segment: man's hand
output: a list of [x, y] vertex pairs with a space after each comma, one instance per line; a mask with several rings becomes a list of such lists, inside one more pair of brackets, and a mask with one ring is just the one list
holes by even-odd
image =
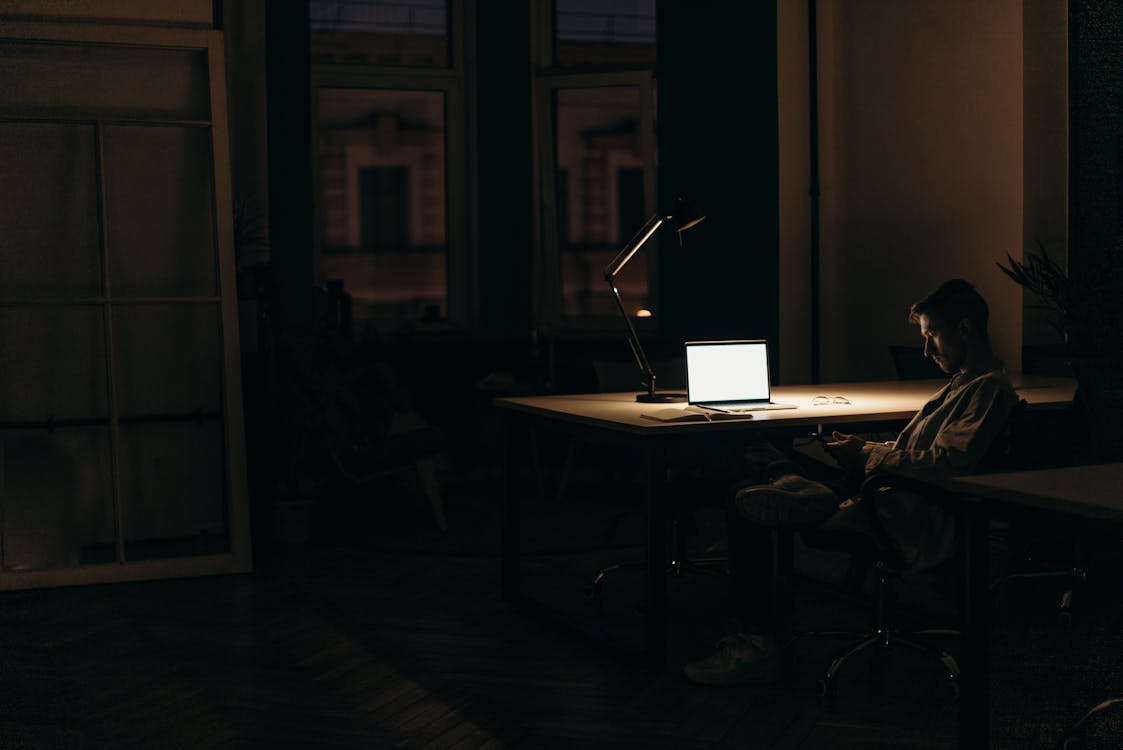
[[833, 431], [831, 437], [834, 439], [824, 442], [824, 447], [831, 456], [842, 466], [846, 468], [859, 468], [864, 466], [866, 458], [863, 449], [867, 441], [859, 436]]

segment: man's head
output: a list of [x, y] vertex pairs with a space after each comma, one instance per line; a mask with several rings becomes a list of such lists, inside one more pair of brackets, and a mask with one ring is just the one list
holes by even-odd
[[963, 370], [982, 353], [990, 354], [987, 331], [989, 311], [986, 301], [969, 282], [961, 279], [953, 279], [943, 283], [932, 293], [911, 306], [908, 321], [919, 325], [924, 342], [924, 355], [932, 358], [945, 372], [951, 373]]

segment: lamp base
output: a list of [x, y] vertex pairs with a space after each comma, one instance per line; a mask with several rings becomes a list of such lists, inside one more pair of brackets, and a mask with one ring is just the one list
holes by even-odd
[[641, 393], [637, 394], [636, 401], [643, 403], [674, 403], [687, 401], [687, 395], [682, 393], [669, 393], [664, 392], [655, 394]]

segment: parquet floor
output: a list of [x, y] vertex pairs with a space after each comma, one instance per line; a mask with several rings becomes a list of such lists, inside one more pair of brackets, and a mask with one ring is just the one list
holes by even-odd
[[[322, 544], [270, 554], [248, 575], [8, 593], [0, 597], [0, 750], [12, 748], [566, 748], [955, 748], [957, 709], [936, 669], [901, 651], [874, 669], [856, 665], [840, 683], [839, 695], [824, 702], [815, 693], [815, 677], [838, 645], [808, 642], [778, 686], [709, 688], [686, 683], [675, 668], [662, 673], [640, 669], [500, 599], [498, 561], [487, 555], [449, 557]], [[1090, 607], [1068, 633], [1058, 635], [1053, 619], [1014, 607], [1001, 607], [995, 634], [995, 748], [1050, 747], [1064, 725], [1109, 690], [1122, 691], [1119, 644], [1102, 639], [1102, 612]], [[703, 584], [682, 579], [672, 589], [678, 620], [704, 624], [685, 634], [675, 660], [706, 650], [695, 638], [717, 629], [721, 599]], [[830, 597], [802, 588], [793, 595], [802, 618], [813, 621], [839, 611]], [[1108, 726], [1088, 746], [1121, 748], [1120, 737]]]

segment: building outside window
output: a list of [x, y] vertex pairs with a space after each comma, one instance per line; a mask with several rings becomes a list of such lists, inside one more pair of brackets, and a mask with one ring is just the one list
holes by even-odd
[[[549, 19], [548, 32], [539, 35], [535, 100], [540, 171], [542, 277], [538, 280], [540, 307], [537, 313], [544, 325], [562, 328], [597, 328], [620, 323], [607, 320], [618, 314], [602, 270], [656, 207], [654, 102], [655, 18], [654, 0], [628, 1], [559, 0], [543, 3], [539, 17]], [[656, 306], [650, 292], [654, 287], [653, 246], [634, 258], [616, 281], [628, 311], [647, 319]]]
[[468, 297], [464, 196], [463, 34], [461, 4], [455, 0], [310, 0], [310, 20], [314, 94], [318, 280], [324, 286], [339, 282], [351, 300], [353, 322], [358, 336], [418, 325], [436, 328], [466, 326]]

